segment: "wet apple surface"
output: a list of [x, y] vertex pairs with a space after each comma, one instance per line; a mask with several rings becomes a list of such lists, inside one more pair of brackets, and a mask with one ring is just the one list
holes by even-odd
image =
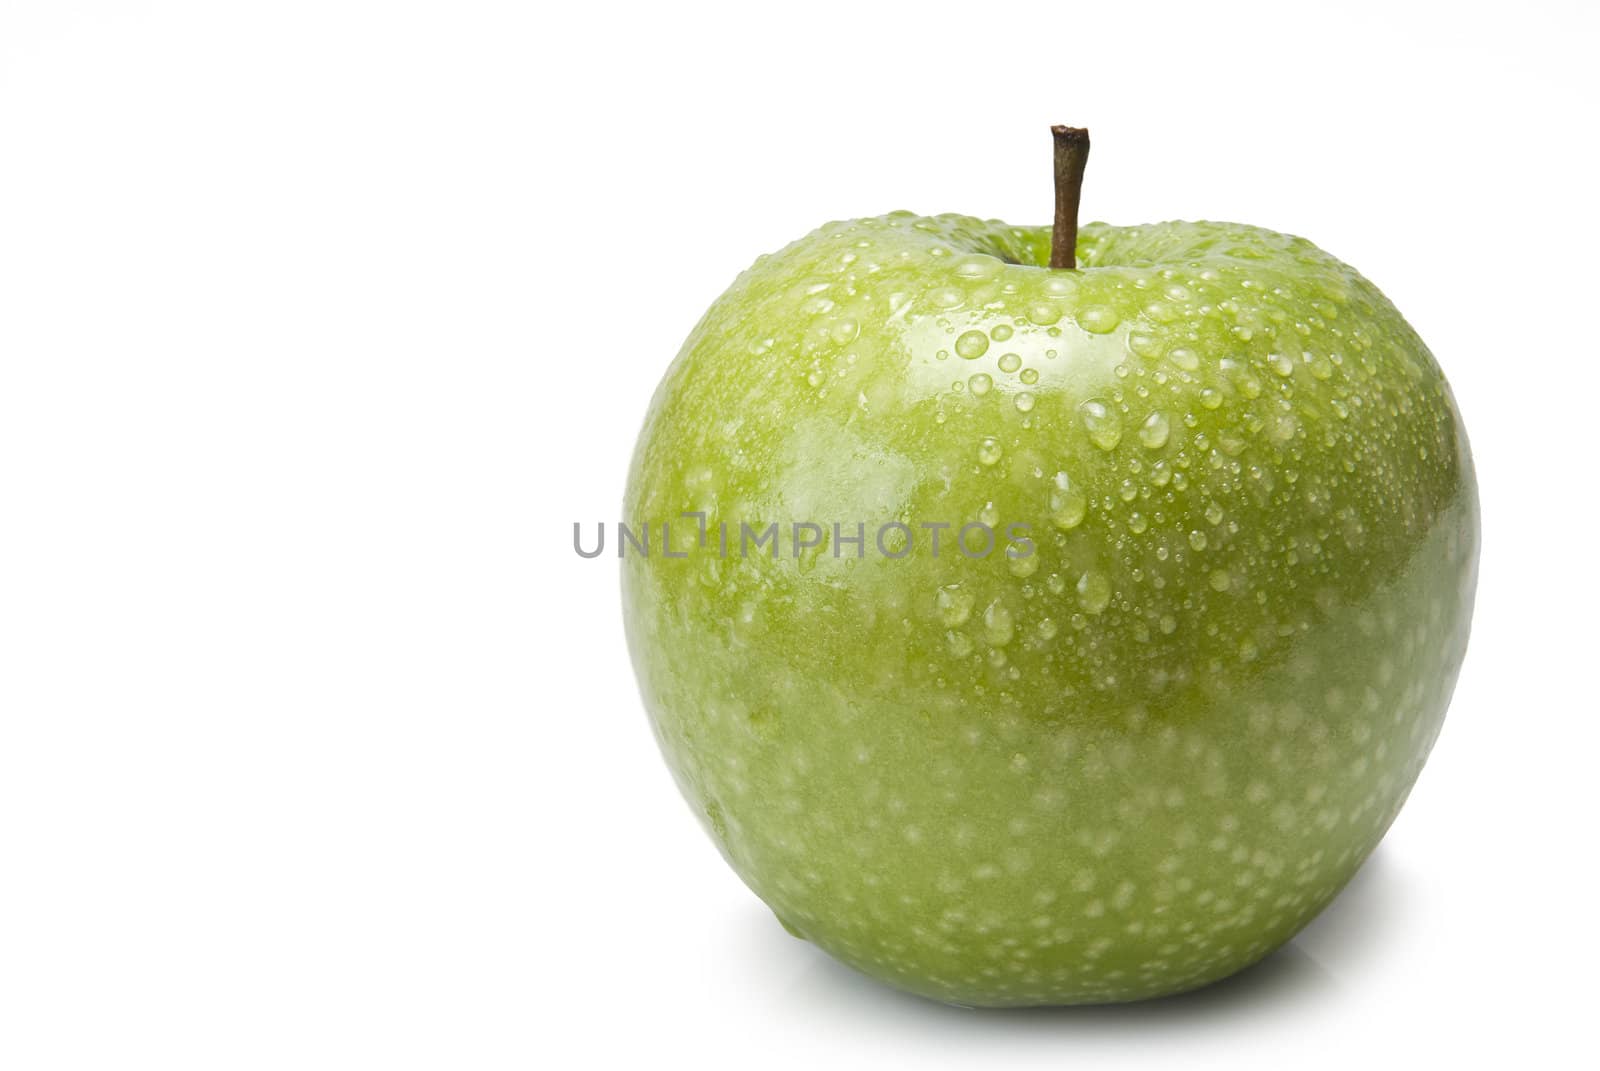
[[[829, 224], [748, 269], [702, 318], [658, 390], [632, 460], [622, 518], [656, 543], [621, 562], [627, 635], [645, 704], [670, 769], [733, 868], [791, 930], [866, 973], [927, 997], [977, 1006], [1123, 1001], [1182, 991], [1236, 972], [1291, 938], [1345, 885], [1394, 819], [1436, 738], [1466, 645], [1478, 559], [1477, 500], [1467, 439], [1439, 365], [1389, 301], [1357, 272], [1303, 240], [1239, 224], [1086, 225], [1077, 236], [1077, 271], [1050, 270], [1051, 229], [903, 213]], [[753, 548], [747, 537], [777, 523], [778, 538]]]

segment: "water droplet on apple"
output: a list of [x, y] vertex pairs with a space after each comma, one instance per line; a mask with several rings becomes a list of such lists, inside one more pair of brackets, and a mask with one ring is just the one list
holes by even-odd
[[955, 350], [958, 356], [969, 360], [978, 358], [986, 352], [989, 346], [989, 338], [984, 332], [976, 330], [970, 330], [959, 336], [955, 344]]
[[1158, 357], [1161, 352], [1161, 346], [1159, 340], [1151, 334], [1140, 332], [1133, 332], [1128, 337], [1127, 342], [1129, 350], [1139, 357], [1149, 359]]
[[1031, 411], [1035, 406], [1036, 400], [1034, 395], [1029, 392], [1021, 392], [1014, 397], [1014, 406], [1021, 412], [1026, 413]]
[[1009, 340], [1013, 334], [1013, 328], [1005, 324], [998, 324], [990, 332], [991, 336], [995, 341], [1002, 342]]
[[1081, 575], [1077, 585], [1078, 603], [1086, 613], [1097, 615], [1103, 612], [1110, 604], [1112, 593], [1111, 581], [1103, 574], [1096, 571], [1088, 571]]
[[979, 373], [972, 376], [968, 381], [968, 385], [973, 395], [981, 397], [987, 394], [992, 386], [992, 379], [988, 374]]
[[1011, 613], [1000, 601], [995, 601], [986, 608], [983, 615], [984, 638], [991, 646], [1002, 647], [1010, 642], [1014, 634], [1014, 621]]
[[1001, 371], [1009, 374], [1017, 372], [1021, 368], [1022, 362], [1021, 357], [1015, 353], [1005, 353], [999, 360], [998, 365]]
[[1169, 351], [1168, 358], [1172, 364], [1185, 371], [1196, 371], [1200, 366], [1200, 359], [1196, 351], [1186, 347], [1179, 347]]
[[1218, 568], [1212, 571], [1209, 577], [1209, 582], [1212, 589], [1218, 592], [1225, 592], [1230, 588], [1232, 581], [1230, 573], [1225, 569]]
[[941, 622], [949, 628], [957, 628], [969, 619], [975, 598], [958, 584], [952, 584], [939, 589], [935, 599], [935, 608]]
[[1030, 385], [1036, 384], [1039, 378], [1039, 373], [1037, 369], [1031, 368], [1026, 368], [1021, 371], [1020, 376], [1021, 381], [1025, 384]]
[[980, 442], [978, 450], [978, 461], [985, 466], [991, 466], [997, 463], [1001, 458], [1003, 449], [998, 439], [992, 436], [986, 436]]
[[1082, 403], [1078, 408], [1082, 420], [1088, 432], [1091, 442], [1103, 450], [1111, 450], [1120, 442], [1122, 435], [1122, 425], [1120, 416], [1104, 402], [1098, 399], [1092, 399]]
[[1203, 551], [1209, 543], [1206, 535], [1203, 531], [1197, 530], [1193, 530], [1189, 533], [1188, 542], [1195, 551]]
[[992, 276], [1000, 265], [1000, 261], [992, 257], [979, 255], [962, 259], [957, 265], [955, 271], [958, 276], [969, 279], [983, 279]]
[[1160, 409], [1151, 413], [1139, 430], [1139, 438], [1145, 447], [1151, 449], [1159, 449], [1167, 444], [1170, 433], [1170, 423], [1168, 418]]
[[1120, 324], [1120, 316], [1114, 309], [1101, 305], [1094, 305], [1083, 309], [1079, 316], [1080, 325], [1087, 331], [1097, 334], [1105, 334], [1114, 330]]
[[1073, 487], [1066, 472], [1058, 472], [1054, 479], [1054, 485], [1049, 496], [1048, 505], [1052, 521], [1058, 528], [1069, 530], [1079, 525], [1086, 515], [1087, 501], [1083, 493]]
[[1294, 370], [1294, 362], [1292, 358], [1284, 354], [1275, 353], [1268, 356], [1268, 362], [1273, 371], [1279, 375], [1286, 377], [1291, 375]]

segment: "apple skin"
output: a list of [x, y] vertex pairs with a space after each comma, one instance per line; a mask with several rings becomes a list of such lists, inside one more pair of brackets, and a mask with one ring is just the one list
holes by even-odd
[[[1371, 282], [1304, 240], [1241, 224], [1185, 223], [1081, 229], [1076, 272], [1048, 270], [1049, 229], [901, 213], [827, 225], [744, 271], [695, 328], [655, 395], [632, 461], [623, 514], [630, 526], [671, 524], [677, 558], [628, 552], [621, 563], [627, 637], [646, 708], [672, 774], [733, 868], [789, 929], [874, 978], [941, 1001], [982, 1007], [1131, 1001], [1192, 989], [1240, 970], [1289, 940], [1344, 887], [1396, 817], [1437, 735], [1466, 646], [1477, 571], [1478, 503], [1467, 438], [1444, 376], [1421, 340]], [[1005, 537], [1007, 524], [1030, 524], [1031, 555], [969, 558], [953, 550], [955, 528], [982, 519]], [[845, 542], [792, 554], [790, 522], [866, 524], [865, 557]], [[780, 555], [737, 553], [739, 522], [785, 529]], [[898, 560], [878, 553], [873, 535], [890, 520], [911, 526], [911, 552]], [[701, 548], [686, 510], [706, 513], [712, 536]], [[950, 522], [937, 557], [923, 523]], [[717, 524], [731, 526], [734, 549], [717, 554]]]

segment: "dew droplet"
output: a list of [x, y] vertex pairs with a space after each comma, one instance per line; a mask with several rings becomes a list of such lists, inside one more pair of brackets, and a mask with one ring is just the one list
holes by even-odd
[[959, 336], [955, 344], [955, 351], [957, 355], [965, 359], [975, 359], [983, 355], [989, 347], [989, 338], [983, 331], [971, 330]]
[[1088, 432], [1091, 442], [1103, 450], [1110, 450], [1117, 446], [1122, 436], [1122, 426], [1120, 416], [1103, 401], [1096, 399], [1092, 399], [1082, 403], [1078, 408], [1082, 420]]
[[1165, 614], [1160, 618], [1159, 625], [1160, 631], [1165, 635], [1170, 635], [1177, 629], [1177, 622], [1174, 616], [1170, 614]]
[[1103, 305], [1094, 305], [1083, 309], [1079, 316], [1079, 323], [1087, 331], [1097, 334], [1107, 334], [1116, 328], [1120, 322], [1120, 316], [1115, 310]]
[[1096, 571], [1088, 571], [1081, 576], [1077, 585], [1078, 603], [1086, 613], [1097, 615], [1101, 613], [1110, 605], [1112, 593], [1111, 581], [1103, 574]]
[[997, 463], [1001, 458], [1003, 451], [1001, 444], [998, 439], [992, 436], [987, 436], [980, 441], [978, 449], [978, 461], [985, 466], [991, 466]]
[[1072, 486], [1068, 475], [1064, 472], [1058, 472], [1054, 479], [1054, 485], [1049, 496], [1048, 505], [1052, 521], [1058, 528], [1069, 530], [1079, 525], [1086, 515], [1087, 501], [1083, 493]]
[[1193, 549], [1197, 551], [1201, 551], [1205, 549], [1208, 543], [1207, 537], [1203, 531], [1197, 530], [1192, 530], [1189, 534], [1188, 541]]
[[1013, 334], [1013, 328], [1005, 324], [1001, 324], [994, 327], [990, 333], [992, 338], [996, 341], [1003, 342], [1011, 338]]
[[1291, 375], [1294, 370], [1294, 362], [1292, 358], [1284, 354], [1275, 353], [1268, 356], [1268, 362], [1273, 371], [1279, 375], [1286, 377]]
[[994, 501], [988, 501], [978, 513], [978, 521], [991, 528], [997, 527], [999, 520], [999, 511]]
[[988, 374], [978, 373], [969, 378], [968, 385], [972, 394], [980, 397], [986, 395], [992, 387], [992, 379]]
[[1049, 326], [1058, 322], [1062, 314], [1060, 308], [1050, 303], [1040, 302], [1029, 306], [1027, 316], [1030, 321], [1040, 326]]
[[949, 309], [958, 307], [964, 303], [966, 297], [961, 290], [951, 287], [944, 287], [934, 290], [930, 295], [930, 299], [934, 305], [940, 308]]
[[1209, 577], [1210, 586], [1214, 591], [1223, 592], [1227, 591], [1231, 585], [1231, 574], [1225, 569], [1218, 568], [1212, 571]]
[[1222, 400], [1222, 396], [1220, 392], [1213, 388], [1203, 388], [1199, 396], [1200, 403], [1203, 407], [1209, 410], [1214, 410], [1220, 407]]
[[962, 278], [975, 279], [982, 279], [993, 275], [1000, 262], [994, 258], [980, 255], [963, 259], [956, 266], [956, 274]]
[[1036, 400], [1034, 395], [1029, 392], [1021, 392], [1014, 397], [1014, 406], [1021, 412], [1026, 413], [1031, 411], [1035, 406]]
[[1141, 513], [1135, 512], [1129, 516], [1128, 525], [1131, 532], [1135, 534], [1141, 534], [1147, 530], [1148, 526], [1148, 519]]
[[1168, 418], [1160, 409], [1151, 413], [1139, 430], [1139, 437], [1143, 445], [1149, 449], [1159, 449], [1167, 444], [1170, 433], [1170, 423]]
[[1013, 352], [1008, 352], [1000, 357], [998, 364], [1001, 371], [1007, 373], [1015, 373], [1021, 368], [1022, 360], [1020, 356]]
[[1014, 621], [1011, 613], [1000, 601], [995, 601], [986, 608], [983, 614], [984, 639], [993, 647], [1003, 647], [1012, 640], [1014, 633]]
[[1022, 556], [1008, 558], [1008, 568], [1012, 575], [1022, 578], [1030, 577], [1038, 570], [1039, 554], [1035, 551]]
[[1161, 351], [1159, 340], [1151, 334], [1140, 332], [1133, 332], [1128, 337], [1127, 342], [1129, 350], [1137, 356], [1148, 359], [1158, 357]]
[[940, 588], [935, 599], [935, 607], [941, 622], [949, 628], [957, 628], [969, 619], [975, 598], [957, 583]]
[[1205, 517], [1208, 522], [1214, 526], [1220, 523], [1224, 516], [1224, 512], [1221, 506], [1215, 502], [1210, 502], [1207, 506], [1205, 512]]
[[1196, 371], [1200, 366], [1200, 358], [1195, 351], [1186, 347], [1178, 347], [1169, 352], [1168, 359], [1179, 368], [1186, 371]]
[[1021, 381], [1025, 384], [1030, 385], [1036, 384], [1039, 378], [1039, 373], [1037, 369], [1031, 368], [1026, 368], [1021, 371], [1020, 376]]

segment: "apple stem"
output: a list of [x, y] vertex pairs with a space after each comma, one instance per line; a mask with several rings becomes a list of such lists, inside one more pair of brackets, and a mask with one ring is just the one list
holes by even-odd
[[1083, 176], [1090, 147], [1088, 129], [1056, 125], [1051, 127], [1054, 144], [1054, 160], [1056, 201], [1049, 268], [1060, 270], [1076, 270], [1076, 247], [1078, 227], [1078, 212]]

